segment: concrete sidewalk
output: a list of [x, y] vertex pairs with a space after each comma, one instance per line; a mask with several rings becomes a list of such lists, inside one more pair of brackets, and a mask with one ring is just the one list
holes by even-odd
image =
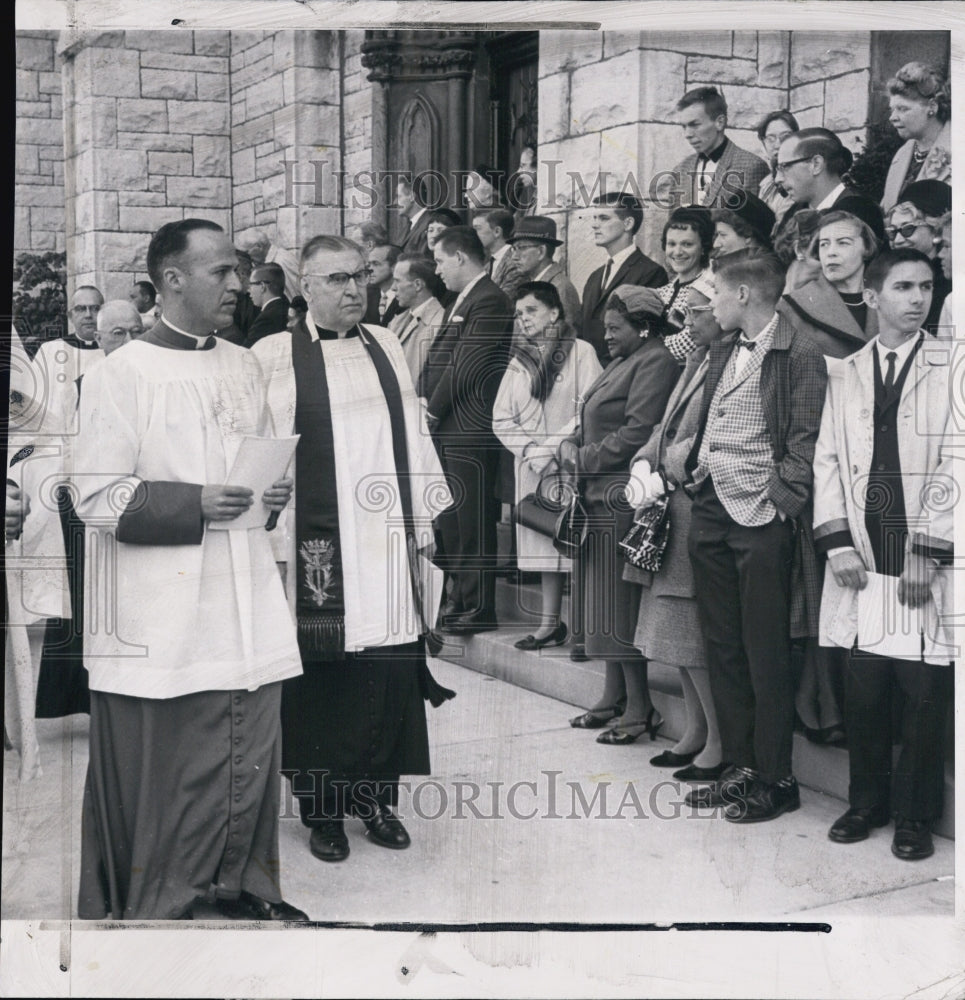
[[[439, 660], [432, 667], [441, 683], [456, 689], [459, 697], [429, 714], [433, 776], [411, 779], [399, 806], [414, 843], [409, 851], [387, 851], [370, 843], [359, 820], [346, 822], [352, 853], [344, 863], [326, 864], [313, 859], [290, 801], [283, 801], [281, 831], [282, 886], [286, 898], [320, 921], [476, 923], [494, 921], [616, 923], [667, 921], [827, 920], [837, 915], [897, 915], [950, 916], [953, 912], [953, 842], [936, 836], [936, 855], [919, 863], [902, 862], [890, 855], [890, 829], [877, 830], [865, 843], [843, 847], [827, 840], [827, 829], [843, 808], [840, 800], [802, 788], [802, 809], [768, 823], [741, 827], [683, 804], [683, 787], [647, 762], [667, 741], [616, 748], [596, 744], [593, 734], [568, 727], [569, 705]], [[44, 777], [21, 786], [16, 778], [17, 756], [6, 754], [3, 838], [3, 918], [8, 919], [65, 919], [74, 915], [79, 853], [80, 806], [87, 760], [87, 717], [40, 723]]]

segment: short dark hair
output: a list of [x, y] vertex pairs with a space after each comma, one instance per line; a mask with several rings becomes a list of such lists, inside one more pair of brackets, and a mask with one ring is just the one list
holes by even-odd
[[640, 229], [643, 219], [643, 206], [635, 196], [626, 192], [610, 192], [599, 195], [592, 200], [594, 205], [604, 205], [612, 208], [620, 219], [632, 218], [634, 223], [631, 233], [635, 235]]
[[289, 304], [289, 308], [300, 313], [307, 313], [308, 309], [308, 304], [304, 297], [300, 295], [296, 295], [291, 300]]
[[447, 228], [438, 238], [435, 246], [451, 256], [460, 251], [477, 264], [483, 265], [486, 260], [485, 251], [478, 235], [472, 227], [461, 225]]
[[205, 230], [223, 233], [223, 228], [210, 220], [198, 218], [188, 218], [168, 223], [160, 227], [151, 239], [147, 253], [147, 270], [156, 288], [163, 288], [163, 269], [168, 260], [181, 254], [186, 250], [190, 234], [195, 231]]
[[334, 253], [352, 251], [358, 253], [360, 257], [365, 258], [365, 249], [354, 241], [342, 236], [330, 235], [318, 235], [308, 240], [303, 247], [299, 260], [301, 268], [304, 268], [305, 263], [319, 252]]
[[483, 217], [491, 228], [499, 228], [502, 234], [504, 241], [513, 235], [515, 222], [513, 213], [506, 209], [502, 208], [494, 208], [483, 213]]
[[396, 263], [407, 265], [410, 278], [421, 280], [426, 288], [434, 297], [440, 298], [446, 288], [436, 273], [433, 260], [425, 255], [418, 253], [401, 254]]
[[676, 107], [679, 112], [695, 104], [702, 104], [708, 116], [714, 118], [721, 116], [727, 117], [727, 105], [723, 95], [713, 86], [704, 86], [689, 91], [679, 100]]
[[724, 280], [729, 284], [745, 284], [760, 292], [768, 303], [776, 303], [780, 298], [785, 286], [786, 269], [775, 253], [752, 248], [745, 248], [716, 258], [716, 268], [715, 272], [718, 281]]
[[822, 156], [825, 161], [827, 171], [834, 176], [840, 176], [849, 171], [853, 163], [853, 154], [842, 142], [836, 133], [828, 129], [820, 127], [801, 129], [794, 137], [797, 141], [796, 152], [798, 157]]
[[376, 243], [371, 249], [374, 250], [388, 247], [388, 252], [386, 255], [386, 263], [393, 269], [402, 251], [400, 247], [385, 241]]
[[880, 292], [890, 272], [897, 266], [904, 263], [922, 263], [933, 273], [931, 262], [927, 256], [920, 251], [912, 247], [885, 250], [872, 259], [864, 271], [864, 286]]
[[135, 287], [139, 289], [141, 293], [148, 298], [152, 307], [156, 302], [156, 298], [157, 294], [155, 286], [149, 281], [142, 281], [144, 280], [134, 282]]
[[459, 215], [451, 209], [444, 207], [439, 207], [428, 211], [427, 224], [436, 223], [442, 224], [448, 227], [455, 226], [463, 224]]
[[762, 143], [767, 130], [771, 123], [778, 120], [784, 122], [792, 131], [796, 133], [800, 131], [800, 127], [795, 117], [789, 110], [783, 109], [770, 112], [763, 117], [757, 127], [757, 134]]
[[546, 307], [557, 310], [560, 323], [565, 319], [565, 310], [557, 288], [552, 283], [544, 281], [529, 281], [519, 285], [514, 298], [517, 303], [523, 298], [530, 295]]
[[693, 229], [697, 235], [701, 246], [701, 266], [707, 266], [713, 245], [715, 234], [715, 226], [709, 209], [701, 206], [686, 206], [677, 209], [672, 212], [664, 226], [661, 239], [661, 248], [666, 250], [666, 240], [669, 229], [689, 228]]
[[284, 293], [286, 285], [286, 278], [285, 273], [282, 267], [276, 263], [271, 263], [260, 265], [256, 270], [265, 272], [265, 281], [269, 291], [274, 296], [280, 296]]

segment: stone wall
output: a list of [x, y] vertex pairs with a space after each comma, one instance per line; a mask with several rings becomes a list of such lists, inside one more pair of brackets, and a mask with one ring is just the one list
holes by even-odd
[[116, 31], [85, 38], [65, 48], [65, 147], [67, 151], [66, 228], [70, 289], [81, 283], [95, 283], [108, 298], [126, 297], [132, 282], [146, 277], [146, 251], [152, 233], [164, 223], [197, 213], [230, 229], [231, 200], [229, 120], [229, 34], [225, 31]]
[[344, 33], [344, 103], [343, 107], [344, 123], [344, 230], [347, 234], [351, 226], [370, 218], [389, 226], [388, 200], [395, 193], [390, 189], [373, 183], [370, 173], [385, 170], [387, 128], [384, 119], [386, 112], [383, 86], [367, 81], [368, 71], [361, 64], [361, 46], [364, 39], [364, 30], [351, 30]]
[[16, 36], [16, 121], [14, 253], [56, 251], [65, 250], [64, 213], [64, 155], [61, 64], [56, 49], [58, 33], [50, 31], [22, 31]]
[[[822, 123], [843, 133], [842, 138], [853, 145], [866, 118], [870, 94], [870, 32], [794, 33], [779, 31], [719, 32], [602, 32], [554, 31], [541, 34], [539, 69], [540, 202], [550, 187], [558, 210], [552, 213], [567, 243], [569, 272], [578, 290], [604, 257], [593, 244], [582, 206], [597, 191], [601, 171], [607, 172], [607, 188], [619, 190], [631, 173], [645, 198], [651, 180], [660, 170], [671, 169], [691, 151], [675, 121], [675, 103], [688, 89], [715, 84], [728, 101], [730, 136], [740, 145], [760, 154], [755, 125], [767, 111], [783, 108], [801, 109], [801, 127]], [[642, 250], [662, 263], [659, 237], [667, 213], [657, 207], [648, 209], [637, 241]], [[568, 172], [577, 173], [583, 186], [573, 181]]]

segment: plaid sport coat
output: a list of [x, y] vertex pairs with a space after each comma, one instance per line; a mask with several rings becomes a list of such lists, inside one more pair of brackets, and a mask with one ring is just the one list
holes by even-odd
[[[736, 198], [735, 191], [748, 191], [757, 195], [761, 181], [770, 174], [770, 169], [763, 159], [735, 143], [728, 136], [728, 144], [716, 165], [714, 174], [707, 191], [707, 197], [703, 204], [707, 209], [734, 207], [727, 202]], [[698, 154], [693, 153], [676, 165], [672, 170], [678, 176], [677, 187], [679, 194], [678, 205], [699, 205], [697, 173]]]

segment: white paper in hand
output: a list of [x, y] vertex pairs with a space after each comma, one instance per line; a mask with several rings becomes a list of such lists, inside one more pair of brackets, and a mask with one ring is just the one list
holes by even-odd
[[207, 528], [225, 530], [246, 530], [254, 528], [264, 529], [271, 513], [261, 499], [262, 495], [274, 482], [283, 479], [294, 454], [299, 435], [283, 438], [271, 438], [251, 436], [244, 437], [225, 484], [250, 488], [254, 495], [254, 501], [248, 510], [233, 520], [208, 522]]
[[898, 601], [898, 577], [869, 572], [867, 586], [858, 592], [858, 621], [857, 644], [860, 649], [885, 657], [936, 663], [948, 663], [948, 655], [939, 642], [937, 613], [934, 599], [930, 598], [923, 607], [912, 609]]

